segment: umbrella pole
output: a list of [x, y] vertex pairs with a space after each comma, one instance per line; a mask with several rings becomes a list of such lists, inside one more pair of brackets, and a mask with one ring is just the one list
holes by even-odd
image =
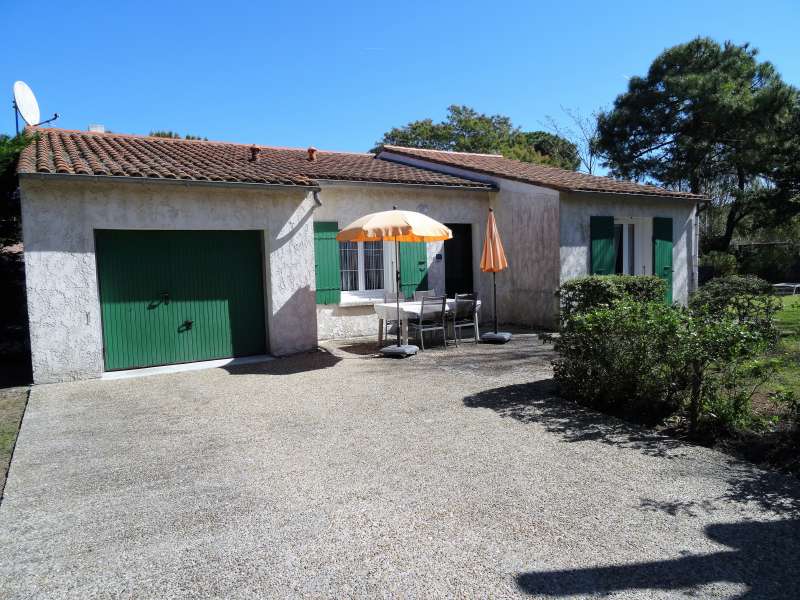
[[494, 333], [497, 334], [498, 332], [497, 303], [496, 284], [496, 272], [493, 272], [493, 301], [494, 323]]
[[397, 317], [397, 346], [401, 347], [401, 334], [400, 305], [399, 297], [401, 290], [401, 276], [400, 265], [399, 244], [395, 235], [396, 263], [396, 295]]

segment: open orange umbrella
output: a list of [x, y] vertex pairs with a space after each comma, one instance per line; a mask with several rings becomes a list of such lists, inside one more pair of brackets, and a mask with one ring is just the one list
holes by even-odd
[[[336, 237], [337, 241], [360, 242], [390, 240], [395, 241], [396, 261], [396, 300], [398, 325], [400, 321], [400, 302], [401, 278], [399, 242], [425, 242], [442, 241], [452, 238], [452, 231], [444, 225], [425, 215], [414, 211], [398, 210], [396, 206], [391, 210], [364, 215], [340, 231]], [[404, 357], [415, 354], [419, 348], [410, 344], [403, 346], [401, 342], [400, 327], [398, 326], [396, 346], [388, 346], [380, 350], [386, 356]]]
[[491, 272], [493, 277], [493, 297], [494, 333], [486, 333], [481, 336], [482, 341], [493, 343], [505, 343], [511, 339], [511, 334], [507, 332], [498, 332], [496, 281], [496, 273], [508, 268], [508, 263], [499, 233], [492, 208], [490, 208], [487, 223], [486, 234], [480, 264], [481, 272]]

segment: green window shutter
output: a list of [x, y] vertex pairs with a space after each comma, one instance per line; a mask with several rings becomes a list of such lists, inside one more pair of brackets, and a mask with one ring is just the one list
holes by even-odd
[[672, 304], [673, 267], [673, 220], [670, 218], [655, 217], [653, 220], [653, 273], [666, 281], [667, 285], [667, 289], [665, 297], [665, 303]]
[[590, 216], [591, 261], [591, 274], [604, 275], [614, 274], [616, 261], [614, 239], [614, 218], [609, 216]]
[[428, 289], [428, 283], [427, 276], [428, 272], [427, 245], [425, 242], [400, 242], [399, 247], [401, 270], [401, 289], [406, 298], [412, 298], [415, 291]]
[[339, 245], [336, 239], [338, 231], [338, 222], [314, 222], [315, 275], [316, 279], [316, 304], [339, 304], [341, 295], [341, 287]]

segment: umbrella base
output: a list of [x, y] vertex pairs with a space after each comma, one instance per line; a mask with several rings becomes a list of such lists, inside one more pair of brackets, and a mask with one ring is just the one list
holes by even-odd
[[481, 341], [485, 343], [500, 344], [506, 343], [511, 340], [512, 334], [508, 332], [488, 332], [481, 335]]
[[385, 357], [402, 358], [414, 355], [418, 352], [419, 348], [415, 345], [408, 344], [408, 345], [399, 345], [394, 344], [380, 349], [380, 351]]

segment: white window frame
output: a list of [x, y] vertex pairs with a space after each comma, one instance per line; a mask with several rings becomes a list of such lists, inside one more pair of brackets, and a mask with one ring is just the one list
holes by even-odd
[[[634, 248], [634, 264], [635, 272], [629, 274], [640, 275], [652, 275], [652, 217], [614, 217], [614, 225], [634, 225], [634, 235], [635, 239]], [[628, 253], [628, 227], [623, 227], [623, 270], [628, 269], [630, 264]]]
[[387, 263], [387, 251], [388, 247], [387, 243], [383, 242], [383, 269], [384, 273], [383, 278], [384, 287], [380, 289], [368, 290], [365, 289], [366, 281], [364, 251], [364, 242], [357, 242], [358, 290], [341, 290], [340, 306], [348, 306], [371, 305], [378, 303], [384, 302], [385, 298], [387, 282], [392, 281], [387, 278], [388, 274]]

